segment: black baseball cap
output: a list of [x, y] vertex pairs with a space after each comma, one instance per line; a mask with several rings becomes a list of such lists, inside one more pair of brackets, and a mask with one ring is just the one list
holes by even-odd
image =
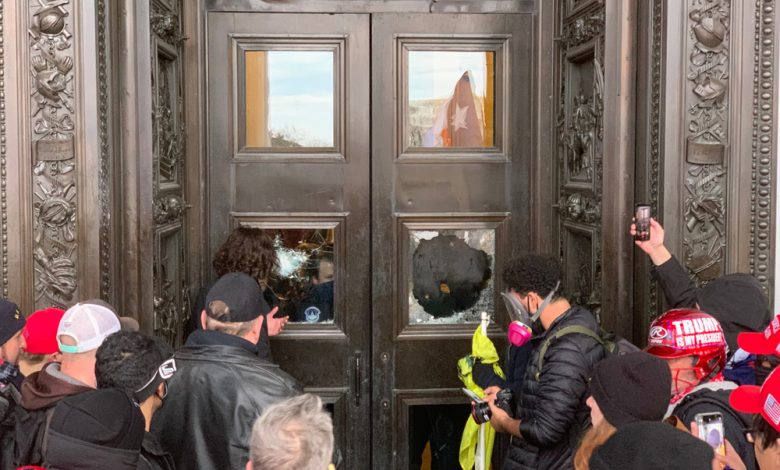
[[[209, 316], [221, 322], [234, 323], [251, 321], [262, 315], [270, 314], [271, 308], [265, 300], [261, 288], [256, 280], [244, 273], [232, 272], [224, 275], [215, 283], [206, 296], [206, 309]], [[214, 308], [217, 302], [225, 305], [221, 308]]]
[[22, 330], [25, 325], [26, 320], [15, 303], [5, 299], [0, 299], [0, 346], [7, 342], [10, 339], [17, 333]]

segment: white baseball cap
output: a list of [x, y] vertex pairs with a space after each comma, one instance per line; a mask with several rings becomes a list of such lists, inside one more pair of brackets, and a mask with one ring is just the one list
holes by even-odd
[[[57, 332], [57, 342], [61, 352], [66, 353], [80, 353], [97, 349], [108, 336], [120, 330], [121, 326], [117, 317], [112, 311], [105, 307], [93, 304], [78, 303], [67, 310], [61, 320]], [[59, 339], [63, 336], [73, 338], [75, 345], [64, 345]]]

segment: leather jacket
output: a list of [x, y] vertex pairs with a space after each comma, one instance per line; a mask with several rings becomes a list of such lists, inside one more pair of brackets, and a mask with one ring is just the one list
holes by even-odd
[[151, 430], [165, 451], [171, 454], [177, 469], [243, 469], [249, 457], [249, 443], [253, 424], [268, 406], [301, 393], [301, 388], [295, 380], [276, 365], [258, 357], [256, 345], [238, 337], [217, 332], [199, 330], [192, 334], [184, 347], [175, 354], [178, 371], [168, 382], [168, 394], [161, 409], [154, 415]]

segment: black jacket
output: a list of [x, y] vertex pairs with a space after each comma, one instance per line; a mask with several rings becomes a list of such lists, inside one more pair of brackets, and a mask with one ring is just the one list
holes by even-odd
[[184, 347], [175, 354], [178, 370], [168, 383], [169, 392], [163, 407], [154, 415], [151, 432], [158, 438], [163, 449], [171, 454], [178, 469], [241, 469], [247, 463], [251, 429], [254, 422], [268, 406], [301, 393], [301, 389], [295, 380], [276, 365], [258, 357], [256, 346], [241, 338], [212, 331], [199, 330], [192, 334]]
[[749, 331], [764, 331], [772, 317], [769, 312], [768, 301], [757, 279], [750, 275], [742, 273], [732, 273], [716, 279], [703, 288], [697, 288], [684, 268], [676, 258], [672, 258], [651, 270], [652, 275], [658, 282], [664, 293], [665, 298], [670, 308], [694, 308], [698, 305], [701, 309], [715, 318], [720, 322], [731, 354], [738, 350], [737, 337], [740, 332]]
[[520, 420], [520, 432], [523, 439], [512, 438], [504, 465], [504, 470], [552, 470], [573, 468], [572, 459], [582, 433], [589, 420], [589, 409], [585, 403], [588, 395], [588, 382], [593, 366], [606, 355], [603, 347], [594, 339], [585, 335], [573, 333], [563, 336], [549, 347], [545, 355], [542, 369], [537, 380], [539, 347], [548, 335], [561, 328], [576, 325], [584, 326], [597, 332], [598, 324], [590, 312], [580, 306], [573, 306], [556, 320], [546, 332], [542, 332], [532, 339], [533, 351], [525, 373], [522, 391], [515, 414]]
[[145, 432], [137, 467], [137, 470], [175, 470], [175, 465], [170, 454], [164, 451], [161, 446], [155, 435]]
[[751, 427], [751, 418], [747, 415], [738, 412], [732, 409], [729, 402], [730, 393], [737, 386], [729, 382], [715, 382], [699, 385], [676, 405], [670, 412], [687, 427], [694, 421], [697, 414], [718, 412], [722, 413], [725, 435], [726, 439], [732, 444], [746, 466], [747, 470], [756, 470], [757, 466], [755, 458], [754, 446], [746, 440], [744, 430]]
[[654, 279], [658, 282], [664, 293], [665, 299], [670, 308], [695, 308], [698, 300], [699, 289], [695, 285], [685, 270], [676, 258], [672, 257], [671, 259], [664, 263], [651, 269], [651, 273]]
[[50, 470], [103, 470], [107, 469], [118, 470], [136, 470], [139, 454], [138, 450], [127, 450], [104, 447], [82, 441], [53, 431], [49, 431], [45, 451], [46, 457], [44, 467]]

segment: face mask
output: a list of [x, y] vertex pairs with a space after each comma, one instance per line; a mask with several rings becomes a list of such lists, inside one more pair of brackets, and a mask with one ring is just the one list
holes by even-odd
[[532, 326], [539, 318], [543, 310], [549, 305], [561, 282], [558, 282], [554, 288], [545, 298], [537, 310], [532, 314], [528, 311], [516, 297], [510, 293], [502, 293], [507, 310], [512, 320], [508, 328], [507, 336], [509, 341], [513, 346], [520, 347], [529, 341], [532, 336]]

